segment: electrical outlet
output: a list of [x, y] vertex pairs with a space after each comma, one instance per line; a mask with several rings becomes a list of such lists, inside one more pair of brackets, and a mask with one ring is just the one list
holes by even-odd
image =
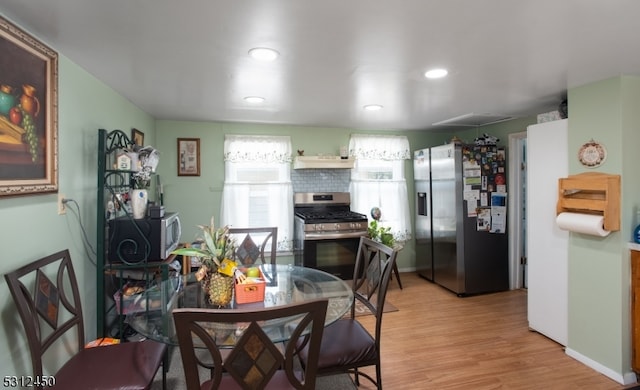
[[58, 215], [62, 215], [66, 214], [66, 206], [64, 202], [63, 204], [63, 199], [65, 199], [65, 195], [60, 193], [58, 193], [58, 200], [57, 205]]

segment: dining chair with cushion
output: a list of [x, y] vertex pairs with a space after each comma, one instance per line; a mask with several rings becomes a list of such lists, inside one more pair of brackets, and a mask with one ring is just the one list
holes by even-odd
[[[354, 299], [358, 301], [375, 316], [375, 328], [372, 335], [355, 317], [355, 301], [352, 306], [350, 316], [341, 319], [326, 327], [320, 349], [320, 356], [318, 362], [317, 375], [331, 375], [345, 372], [354, 374], [354, 381], [359, 387], [359, 376], [367, 377], [378, 389], [382, 389], [380, 339], [385, 300], [390, 279], [396, 261], [397, 251], [387, 246], [366, 237], [361, 237], [357, 253], [352, 284]], [[358, 369], [366, 366], [375, 366], [375, 379]], [[300, 352], [301, 365], [305, 366], [309, 361], [306, 346]]]
[[236, 240], [235, 260], [239, 262], [241, 266], [251, 266], [257, 263], [266, 264], [276, 264], [277, 238], [277, 227], [253, 227], [249, 228], [229, 227], [229, 235]]
[[[68, 250], [63, 250], [33, 262], [5, 275], [7, 283], [23, 325], [31, 357], [33, 378], [40, 378], [44, 375], [49, 375], [55, 378], [53, 388], [66, 390], [107, 389], [149, 389], [166, 353], [167, 345], [149, 340], [116, 344], [89, 348], [85, 348], [83, 313], [77, 279]], [[53, 365], [58, 357], [54, 350], [58, 348], [66, 349], [70, 347], [76, 350], [72, 357], [57, 370], [50, 368], [45, 372], [45, 365]], [[166, 385], [166, 374], [163, 368], [163, 385]]]
[[[204, 389], [275, 389], [279, 390], [294, 389], [315, 389], [316, 368], [328, 302], [324, 299], [289, 305], [249, 310], [223, 309], [174, 309], [173, 316], [188, 390]], [[285, 343], [284, 354], [265, 332], [260, 325], [281, 322], [281, 330], [291, 331], [291, 335]], [[304, 339], [308, 363], [304, 368], [300, 367], [297, 356], [299, 339]]]

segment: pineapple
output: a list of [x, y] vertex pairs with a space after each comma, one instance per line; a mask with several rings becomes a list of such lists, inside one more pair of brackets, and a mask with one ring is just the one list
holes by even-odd
[[231, 267], [223, 266], [223, 262], [233, 262], [232, 260], [235, 248], [235, 244], [229, 235], [227, 226], [216, 229], [214, 225], [214, 218], [212, 217], [210, 226], [199, 226], [203, 233], [203, 237], [200, 248], [181, 248], [174, 251], [172, 253], [185, 256], [195, 256], [200, 258], [202, 265], [196, 274], [197, 281], [203, 281], [203, 288], [209, 298], [210, 303], [216, 306], [227, 306], [232, 300], [234, 283], [233, 272], [235, 264]]
[[231, 302], [233, 295], [234, 278], [216, 272], [211, 274], [211, 276], [205, 279], [203, 286], [208, 295], [209, 301], [213, 306], [226, 306]]

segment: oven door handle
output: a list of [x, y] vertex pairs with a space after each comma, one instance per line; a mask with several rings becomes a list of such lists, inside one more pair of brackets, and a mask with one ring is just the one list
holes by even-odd
[[360, 231], [358, 232], [335, 232], [313, 233], [305, 233], [304, 240], [331, 240], [349, 238], [358, 238], [362, 236], [365, 236], [369, 233]]

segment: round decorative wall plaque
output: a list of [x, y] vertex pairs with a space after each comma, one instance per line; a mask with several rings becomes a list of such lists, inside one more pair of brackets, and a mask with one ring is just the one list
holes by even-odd
[[601, 144], [592, 139], [583, 145], [582, 145], [578, 152], [578, 158], [581, 164], [586, 167], [590, 168], [594, 168], [599, 166], [603, 164], [606, 158], [607, 153], [605, 147]]

